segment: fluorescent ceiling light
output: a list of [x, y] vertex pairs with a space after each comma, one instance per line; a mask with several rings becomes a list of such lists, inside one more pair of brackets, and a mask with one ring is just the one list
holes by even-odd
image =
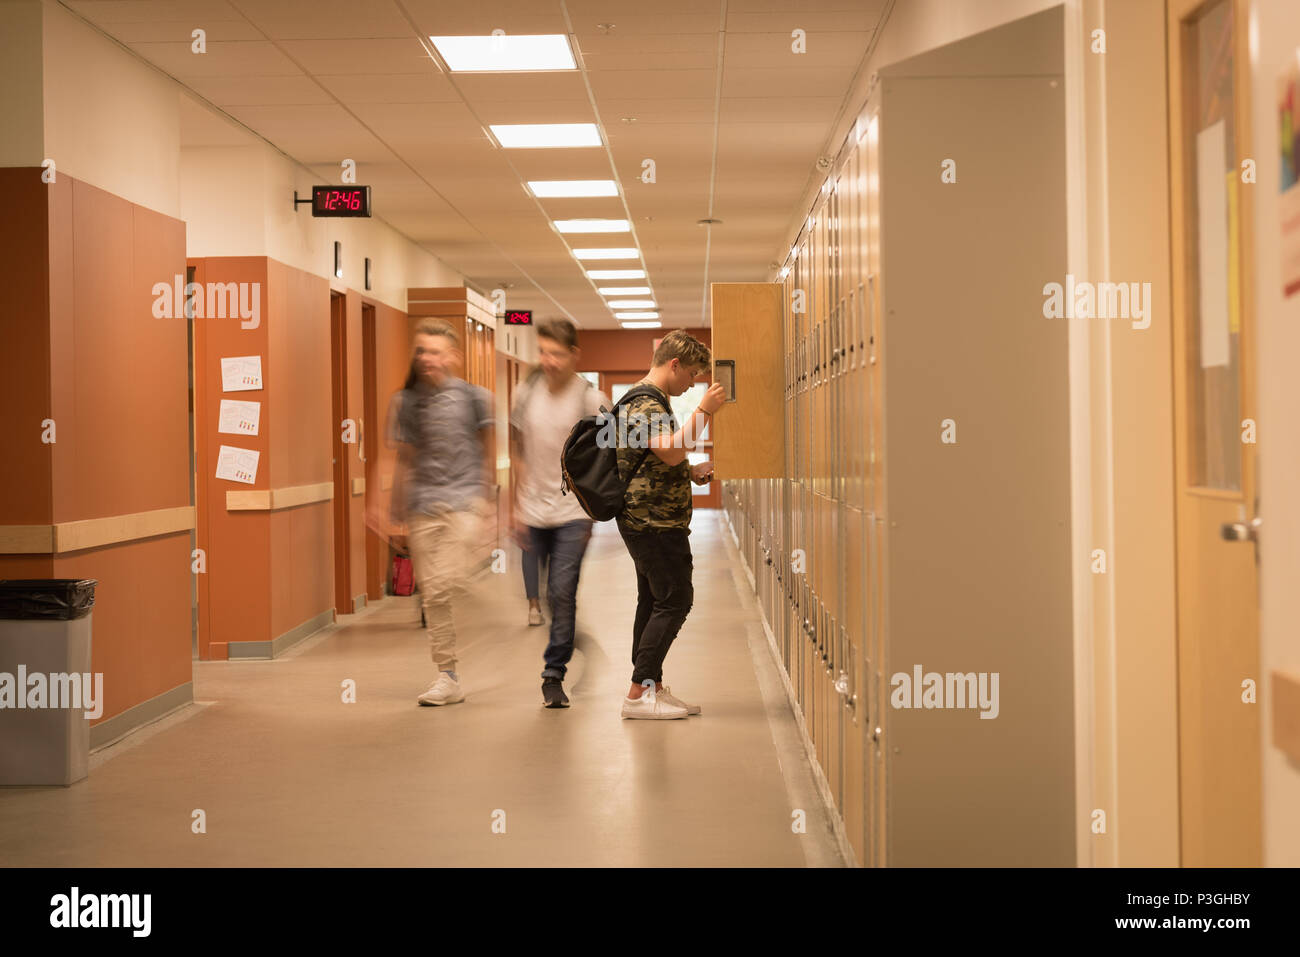
[[574, 124], [532, 124], [490, 125], [491, 131], [503, 148], [551, 148], [598, 147], [602, 145], [597, 128], [593, 123]]
[[630, 232], [630, 224], [628, 220], [606, 219], [572, 219], [568, 220], [557, 220], [552, 223], [560, 233], [615, 233]]
[[616, 296], [621, 295], [648, 295], [652, 292], [650, 286], [633, 286], [629, 287], [598, 287], [598, 293], [607, 296], [612, 295]]
[[639, 259], [640, 255], [638, 249], [634, 247], [610, 248], [581, 248], [571, 250], [576, 259], [595, 259], [602, 260], [625, 259]]
[[639, 269], [615, 269], [613, 270], [589, 270], [585, 272], [589, 279], [642, 279], [646, 278], [645, 270]]
[[564, 180], [560, 181], [529, 181], [527, 185], [533, 195], [539, 198], [578, 197], [601, 197], [618, 195], [616, 183], [612, 180]]
[[657, 320], [653, 321], [625, 321], [621, 323], [622, 327], [627, 329], [640, 328], [657, 328], [661, 327], [661, 322]]
[[451, 72], [481, 71], [540, 71], [577, 69], [566, 35], [561, 34], [549, 35], [498, 35], [487, 36], [430, 36], [431, 40]]
[[621, 320], [630, 319], [659, 319], [659, 313], [647, 311], [635, 311], [631, 312], [616, 312], [614, 317]]
[[623, 308], [628, 309], [652, 308], [657, 308], [655, 301], [652, 299], [625, 299], [623, 300], [612, 300], [607, 302], [608, 306], [613, 309]]

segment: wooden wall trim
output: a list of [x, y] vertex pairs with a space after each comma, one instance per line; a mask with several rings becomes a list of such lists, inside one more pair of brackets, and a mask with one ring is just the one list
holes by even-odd
[[263, 490], [229, 490], [226, 494], [226, 511], [274, 511], [306, 504], [311, 504], [333, 500], [333, 482], [324, 482], [297, 486]]
[[195, 510], [191, 505], [115, 516], [111, 516], [47, 525], [24, 525], [0, 526], [0, 554], [48, 554], [65, 553], [116, 544], [193, 529], [195, 525]]

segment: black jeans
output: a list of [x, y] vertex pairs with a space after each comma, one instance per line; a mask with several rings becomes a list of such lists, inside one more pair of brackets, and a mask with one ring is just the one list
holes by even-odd
[[633, 669], [632, 682], [639, 684], [646, 680], [663, 681], [663, 661], [693, 605], [692, 564], [688, 528], [647, 531], [630, 531], [619, 522], [619, 529], [637, 570], [638, 601], [634, 625], [632, 652]]

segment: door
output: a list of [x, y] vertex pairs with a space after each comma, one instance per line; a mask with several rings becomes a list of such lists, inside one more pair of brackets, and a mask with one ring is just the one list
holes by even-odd
[[1241, 163], [1251, 156], [1248, 91], [1247, 0], [1171, 0], [1168, 6], [1174, 357], [1181, 864], [1187, 867], [1260, 866], [1261, 858], [1260, 729], [1257, 705], [1244, 700], [1243, 682], [1259, 682], [1257, 551], [1249, 536], [1258, 511], [1254, 433], [1252, 190], [1265, 187], [1242, 186]]
[[[378, 388], [376, 311], [373, 304], [363, 303], [361, 307], [362, 329], [363, 416], [360, 432], [360, 453], [364, 468], [364, 515], [372, 515], [371, 503], [379, 497], [381, 490], [379, 467], [379, 443], [382, 425], [378, 410]], [[368, 601], [379, 601], [383, 596], [383, 588], [390, 562], [387, 542], [367, 522], [365, 532], [365, 588]]]

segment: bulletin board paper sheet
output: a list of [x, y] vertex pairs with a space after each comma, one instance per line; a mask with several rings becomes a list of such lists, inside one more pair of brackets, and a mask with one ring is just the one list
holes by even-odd
[[221, 358], [223, 392], [262, 390], [263, 386], [262, 381], [262, 368], [260, 355], [240, 357], [225, 357]]
[[1229, 266], [1228, 199], [1224, 183], [1225, 127], [1221, 120], [1197, 133], [1198, 211], [1200, 292], [1200, 363], [1203, 368], [1227, 366], [1230, 360]]
[[221, 445], [215, 474], [218, 479], [255, 484], [260, 454], [259, 450], [251, 450]]
[[221, 400], [218, 432], [258, 436], [260, 419], [260, 402], [250, 401], [226, 400]]

